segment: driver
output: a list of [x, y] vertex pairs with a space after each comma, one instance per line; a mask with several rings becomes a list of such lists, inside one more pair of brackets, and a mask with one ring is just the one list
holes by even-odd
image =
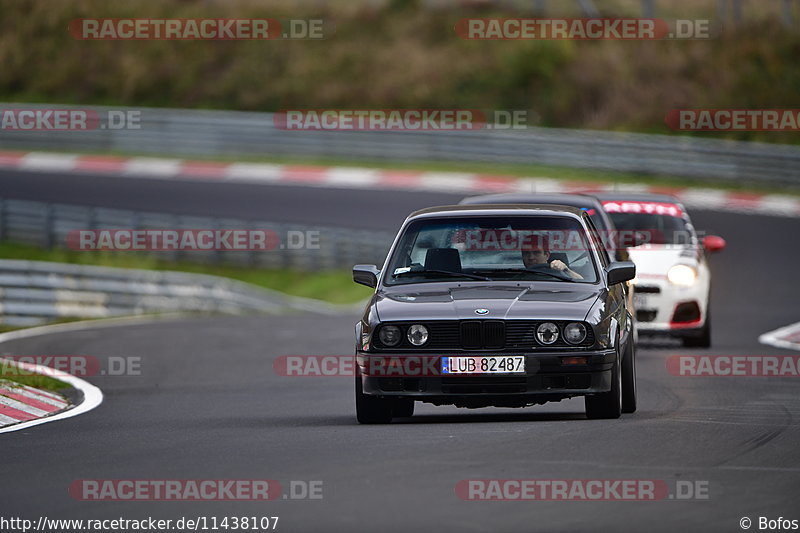
[[531, 269], [538, 267], [545, 266], [568, 276], [574, 279], [583, 279], [583, 276], [571, 269], [562, 261], [557, 259], [550, 261], [549, 239], [543, 235], [538, 235], [537, 237], [526, 241], [522, 248], [522, 259], [526, 269]]

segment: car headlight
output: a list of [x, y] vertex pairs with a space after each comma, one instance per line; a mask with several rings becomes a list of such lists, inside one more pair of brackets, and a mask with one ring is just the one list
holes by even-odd
[[558, 338], [559, 332], [558, 328], [554, 323], [546, 322], [541, 324], [537, 327], [536, 334], [537, 339], [541, 344], [548, 345], [553, 344]]
[[567, 342], [571, 344], [579, 344], [585, 340], [587, 335], [587, 331], [585, 325], [577, 322], [573, 322], [566, 325], [564, 329], [564, 337]]
[[680, 264], [674, 266], [668, 271], [667, 276], [668, 280], [672, 283], [679, 286], [689, 287], [695, 283], [697, 277], [697, 273], [695, 269], [689, 266]]
[[420, 346], [426, 343], [428, 339], [428, 331], [426, 327], [419, 324], [415, 324], [410, 326], [407, 333], [407, 338], [411, 344], [416, 346]]
[[382, 326], [378, 333], [379, 338], [381, 342], [384, 346], [391, 347], [396, 346], [400, 342], [402, 333], [399, 327], [390, 325], [388, 326]]

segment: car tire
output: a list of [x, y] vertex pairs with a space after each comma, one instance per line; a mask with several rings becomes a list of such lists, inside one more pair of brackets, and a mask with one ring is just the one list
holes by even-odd
[[392, 413], [393, 417], [412, 417], [414, 413], [415, 401], [411, 399], [403, 398], [401, 399], [395, 399], [393, 402]]
[[635, 342], [632, 334], [629, 338], [622, 364], [622, 413], [634, 413], [637, 408], [636, 366], [635, 356], [636, 352]]
[[385, 424], [391, 422], [393, 414], [392, 409], [392, 403], [388, 400], [383, 398], [367, 395], [363, 393], [362, 383], [360, 375], [355, 377], [355, 393], [357, 421], [362, 424]]
[[710, 300], [707, 305], [705, 322], [698, 336], [684, 337], [682, 341], [684, 347], [701, 348], [710, 348], [711, 344], [711, 321]]
[[617, 357], [612, 369], [612, 382], [610, 391], [585, 397], [585, 406], [587, 418], [592, 419], [616, 419], [621, 416], [622, 408], [622, 390], [621, 367], [619, 353], [617, 353]]

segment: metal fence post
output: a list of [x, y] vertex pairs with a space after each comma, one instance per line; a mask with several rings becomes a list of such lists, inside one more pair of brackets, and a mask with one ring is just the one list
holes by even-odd
[[642, 18], [655, 18], [655, 0], [642, 0]]

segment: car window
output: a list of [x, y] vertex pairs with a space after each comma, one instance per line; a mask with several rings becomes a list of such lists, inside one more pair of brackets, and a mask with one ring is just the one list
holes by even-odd
[[598, 251], [601, 261], [603, 267], [606, 267], [611, 261], [609, 257], [606, 244], [603, 242], [601, 237], [591, 216], [587, 216], [586, 219], [587, 226], [589, 230], [589, 235]]
[[644, 239], [647, 244], [669, 244], [673, 245], [692, 244], [693, 240], [693, 232], [687, 222], [682, 218], [665, 215], [626, 213], [612, 213], [611, 217], [616, 227], [619, 232], [627, 232], [634, 231], [639, 233]]
[[[434, 275], [433, 270], [465, 274], [462, 279], [470, 279], [467, 275], [490, 280], [539, 280], [590, 283], [598, 282], [597, 271], [591, 242], [579, 221], [569, 217], [533, 217], [514, 216], [510, 217], [477, 217], [421, 220], [408, 225], [391, 258], [384, 282], [389, 285], [407, 283], [442, 281], [444, 274]], [[556, 259], [579, 276], [574, 277], [551, 266]], [[524, 251], [529, 254], [527, 267], [523, 255]], [[531, 259], [532, 254], [539, 262]], [[457, 280], [457, 276], [447, 276]]]

